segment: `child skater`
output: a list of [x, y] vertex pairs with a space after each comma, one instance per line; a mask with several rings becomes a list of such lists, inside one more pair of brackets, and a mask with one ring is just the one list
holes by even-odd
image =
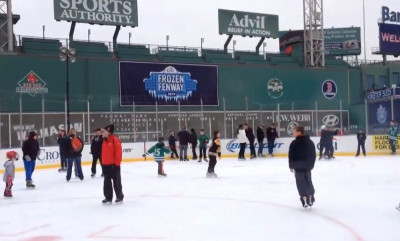
[[221, 152], [220, 139], [220, 135], [219, 131], [215, 131], [211, 146], [209, 149], [209, 165], [206, 177], [216, 178], [217, 176], [217, 175], [214, 171], [217, 161], [217, 154], [220, 159], [221, 157]]
[[14, 161], [17, 161], [19, 157], [18, 158], [18, 154], [14, 151], [10, 151], [6, 153], [7, 160], [4, 165], [5, 169], [4, 175], [3, 176], [3, 180], [6, 184], [4, 195], [6, 197], [12, 197], [12, 191], [11, 189], [13, 185], [13, 181], [15, 176], [15, 166]]
[[166, 174], [165, 174], [163, 166], [165, 154], [169, 154], [171, 151], [165, 147], [164, 140], [163, 136], [158, 139], [159, 142], [148, 150], [143, 156], [144, 157], [153, 153], [155, 160], [158, 164], [158, 175], [161, 177], [165, 177], [168, 175]]

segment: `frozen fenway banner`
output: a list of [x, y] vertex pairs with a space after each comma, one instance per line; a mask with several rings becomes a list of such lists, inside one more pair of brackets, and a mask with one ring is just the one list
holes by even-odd
[[400, 55], [400, 25], [394, 24], [379, 23], [379, 34], [380, 48], [380, 52], [383, 54], [387, 54], [391, 55], [398, 56]]
[[219, 105], [218, 92], [218, 66], [214, 65], [201, 65], [158, 63], [131, 62], [120, 62], [119, 70], [120, 72], [120, 102], [121, 106], [144, 105], [160, 105], [175, 105], [198, 106], [202, 105], [209, 106], [215, 106]]

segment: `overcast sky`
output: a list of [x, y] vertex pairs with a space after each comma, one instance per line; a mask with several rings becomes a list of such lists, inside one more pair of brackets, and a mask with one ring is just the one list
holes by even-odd
[[[170, 36], [169, 44], [175, 46], [188, 46], [199, 47], [201, 37], [205, 39], [204, 48], [222, 48], [227, 36], [218, 34], [218, 8], [244, 11], [266, 13], [279, 15], [279, 30], [298, 29], [303, 29], [303, 0], [190, 0], [138, 0], [139, 27], [135, 28], [126, 27], [121, 30], [118, 40], [120, 42], [128, 42], [129, 32], [132, 32], [132, 42], [150, 44], [165, 44], [166, 35]], [[68, 22], [58, 22], [54, 20], [53, 0], [13, 0], [13, 14], [20, 14], [21, 18], [15, 28], [15, 34], [27, 36], [42, 36], [42, 25], [46, 26], [46, 37], [67, 38], [70, 26]], [[363, 23], [362, 6], [363, 0], [324, 0], [324, 8], [325, 28], [358, 26], [362, 27]], [[366, 21], [367, 59], [374, 59], [380, 58], [371, 54], [371, 47], [378, 47], [378, 28], [377, 21], [380, 17], [382, 5], [388, 6], [392, 11], [400, 12], [400, 0], [365, 0], [366, 10]], [[104, 41], [112, 41], [114, 27], [83, 24], [76, 24], [75, 39], [87, 39], [87, 31], [91, 29], [91, 40]], [[237, 49], [244, 50], [254, 50], [259, 38], [244, 38], [240, 36], [235, 36]], [[267, 39], [267, 51], [279, 52], [278, 39]]]

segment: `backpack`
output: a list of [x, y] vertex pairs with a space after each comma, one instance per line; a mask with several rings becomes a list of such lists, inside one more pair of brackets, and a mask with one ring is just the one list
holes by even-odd
[[75, 136], [71, 138], [71, 145], [72, 149], [74, 152], [78, 152], [82, 150], [83, 148], [83, 144], [81, 140], [76, 136]]

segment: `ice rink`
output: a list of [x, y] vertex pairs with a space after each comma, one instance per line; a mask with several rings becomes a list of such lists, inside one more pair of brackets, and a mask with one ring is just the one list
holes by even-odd
[[295, 185], [294, 175], [289, 172], [286, 158], [269, 158], [241, 161], [226, 158], [219, 161], [215, 169], [219, 179], [205, 179], [207, 163], [168, 161], [164, 164], [168, 178], [158, 178], [157, 167], [153, 161], [129, 163], [122, 163], [122, 180], [125, 199], [123, 204], [106, 206], [102, 205], [102, 177], [91, 178], [89, 166], [83, 166], [85, 177], [84, 182], [73, 178], [69, 184], [65, 181], [65, 173], [58, 173], [56, 169], [36, 170], [33, 176], [37, 188], [33, 190], [25, 189], [24, 172], [17, 173], [13, 189], [13, 199], [0, 199], [0, 240], [5, 241], [110, 240], [208, 240], [260, 240], [331, 241], [364, 240], [379, 241], [400, 240], [400, 213], [394, 208], [400, 201], [400, 156], [389, 156], [381, 157], [372, 156], [365, 158], [337, 157], [335, 161], [318, 161], [313, 172], [314, 185], [316, 189], [316, 202], [312, 210], [305, 210], [301, 206]]

